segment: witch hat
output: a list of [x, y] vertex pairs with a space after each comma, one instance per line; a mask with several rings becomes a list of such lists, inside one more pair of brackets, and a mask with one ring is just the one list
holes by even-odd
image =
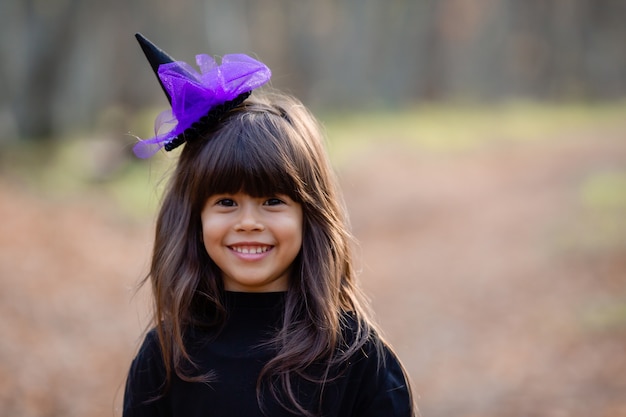
[[175, 60], [162, 50], [146, 38], [140, 33], [136, 33], [135, 36], [152, 68], [168, 100], [171, 104], [172, 100], [170, 95], [165, 88], [162, 82], [158, 76], [158, 69], [160, 65], [174, 62]]
[[172, 108], [161, 113], [155, 122], [155, 137], [137, 142], [133, 149], [136, 155], [142, 158], [148, 158], [161, 148], [169, 151], [188, 141], [194, 140], [209, 128], [219, 122], [221, 117], [242, 103], [250, 95], [252, 91], [268, 82], [272, 73], [266, 65], [244, 54], [232, 54], [223, 56], [220, 66], [206, 54], [196, 55], [196, 62], [200, 68], [201, 74], [184, 62], [175, 60], [139, 33], [135, 36], [151, 66]]

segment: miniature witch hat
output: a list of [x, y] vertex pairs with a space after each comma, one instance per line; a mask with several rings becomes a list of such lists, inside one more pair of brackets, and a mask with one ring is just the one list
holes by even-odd
[[224, 55], [219, 66], [212, 57], [202, 54], [195, 56], [200, 72], [185, 62], [176, 61], [138, 32], [135, 36], [155, 73], [162, 88], [171, 105], [171, 109], [161, 113], [155, 121], [155, 137], [138, 142], [133, 149], [136, 155], [141, 158], [148, 158], [162, 148], [169, 151], [188, 141], [198, 138], [232, 109], [238, 106], [257, 88], [268, 82], [272, 73], [266, 65], [243, 54]]
[[170, 96], [158, 75], [158, 69], [160, 65], [175, 62], [175, 60], [145, 37], [140, 33], [136, 33], [135, 36], [141, 47], [156, 76], [168, 100], [171, 105], [171, 96]]

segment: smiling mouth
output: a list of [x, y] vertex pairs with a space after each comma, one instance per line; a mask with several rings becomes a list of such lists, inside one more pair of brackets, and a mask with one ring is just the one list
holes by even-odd
[[267, 252], [272, 249], [272, 246], [230, 246], [230, 249], [238, 253], [245, 254], [261, 254]]

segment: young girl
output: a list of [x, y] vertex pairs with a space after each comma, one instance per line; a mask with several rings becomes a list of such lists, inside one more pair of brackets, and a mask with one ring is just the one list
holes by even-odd
[[201, 74], [183, 62], [176, 62], [141, 36], [137, 36], [172, 105], [172, 114], [161, 118], [176, 125], [172, 130], [137, 144], [135, 152], [144, 158], [163, 146], [167, 151], [185, 142], [159, 212], [149, 278], [154, 296], [154, 328], [149, 331], [129, 371], [124, 398], [124, 416], [221, 416], [226, 417], [289, 416], [386, 417], [414, 415], [411, 392], [402, 365], [374, 328], [356, 281], [346, 217], [316, 121], [300, 102], [281, 94], [249, 95], [251, 91], [269, 80], [269, 68], [243, 55], [224, 57], [220, 66], [206, 56], [197, 56]]

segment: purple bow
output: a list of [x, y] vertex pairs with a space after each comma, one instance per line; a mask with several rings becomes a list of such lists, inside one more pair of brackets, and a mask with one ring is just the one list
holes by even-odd
[[211, 57], [205, 54], [196, 55], [196, 61], [202, 73], [199, 73], [187, 63], [180, 61], [173, 62], [161, 65], [158, 69], [158, 75], [164, 87], [171, 99], [171, 110], [164, 111], [155, 119], [155, 136], [149, 139], [142, 140], [134, 146], [133, 151], [139, 158], [148, 158], [153, 155], [168, 142], [175, 138], [204, 116], [212, 109], [217, 106], [234, 99], [244, 93], [249, 92], [268, 82], [271, 76], [271, 70], [265, 65], [244, 54], [232, 54], [224, 56], [220, 65]]

